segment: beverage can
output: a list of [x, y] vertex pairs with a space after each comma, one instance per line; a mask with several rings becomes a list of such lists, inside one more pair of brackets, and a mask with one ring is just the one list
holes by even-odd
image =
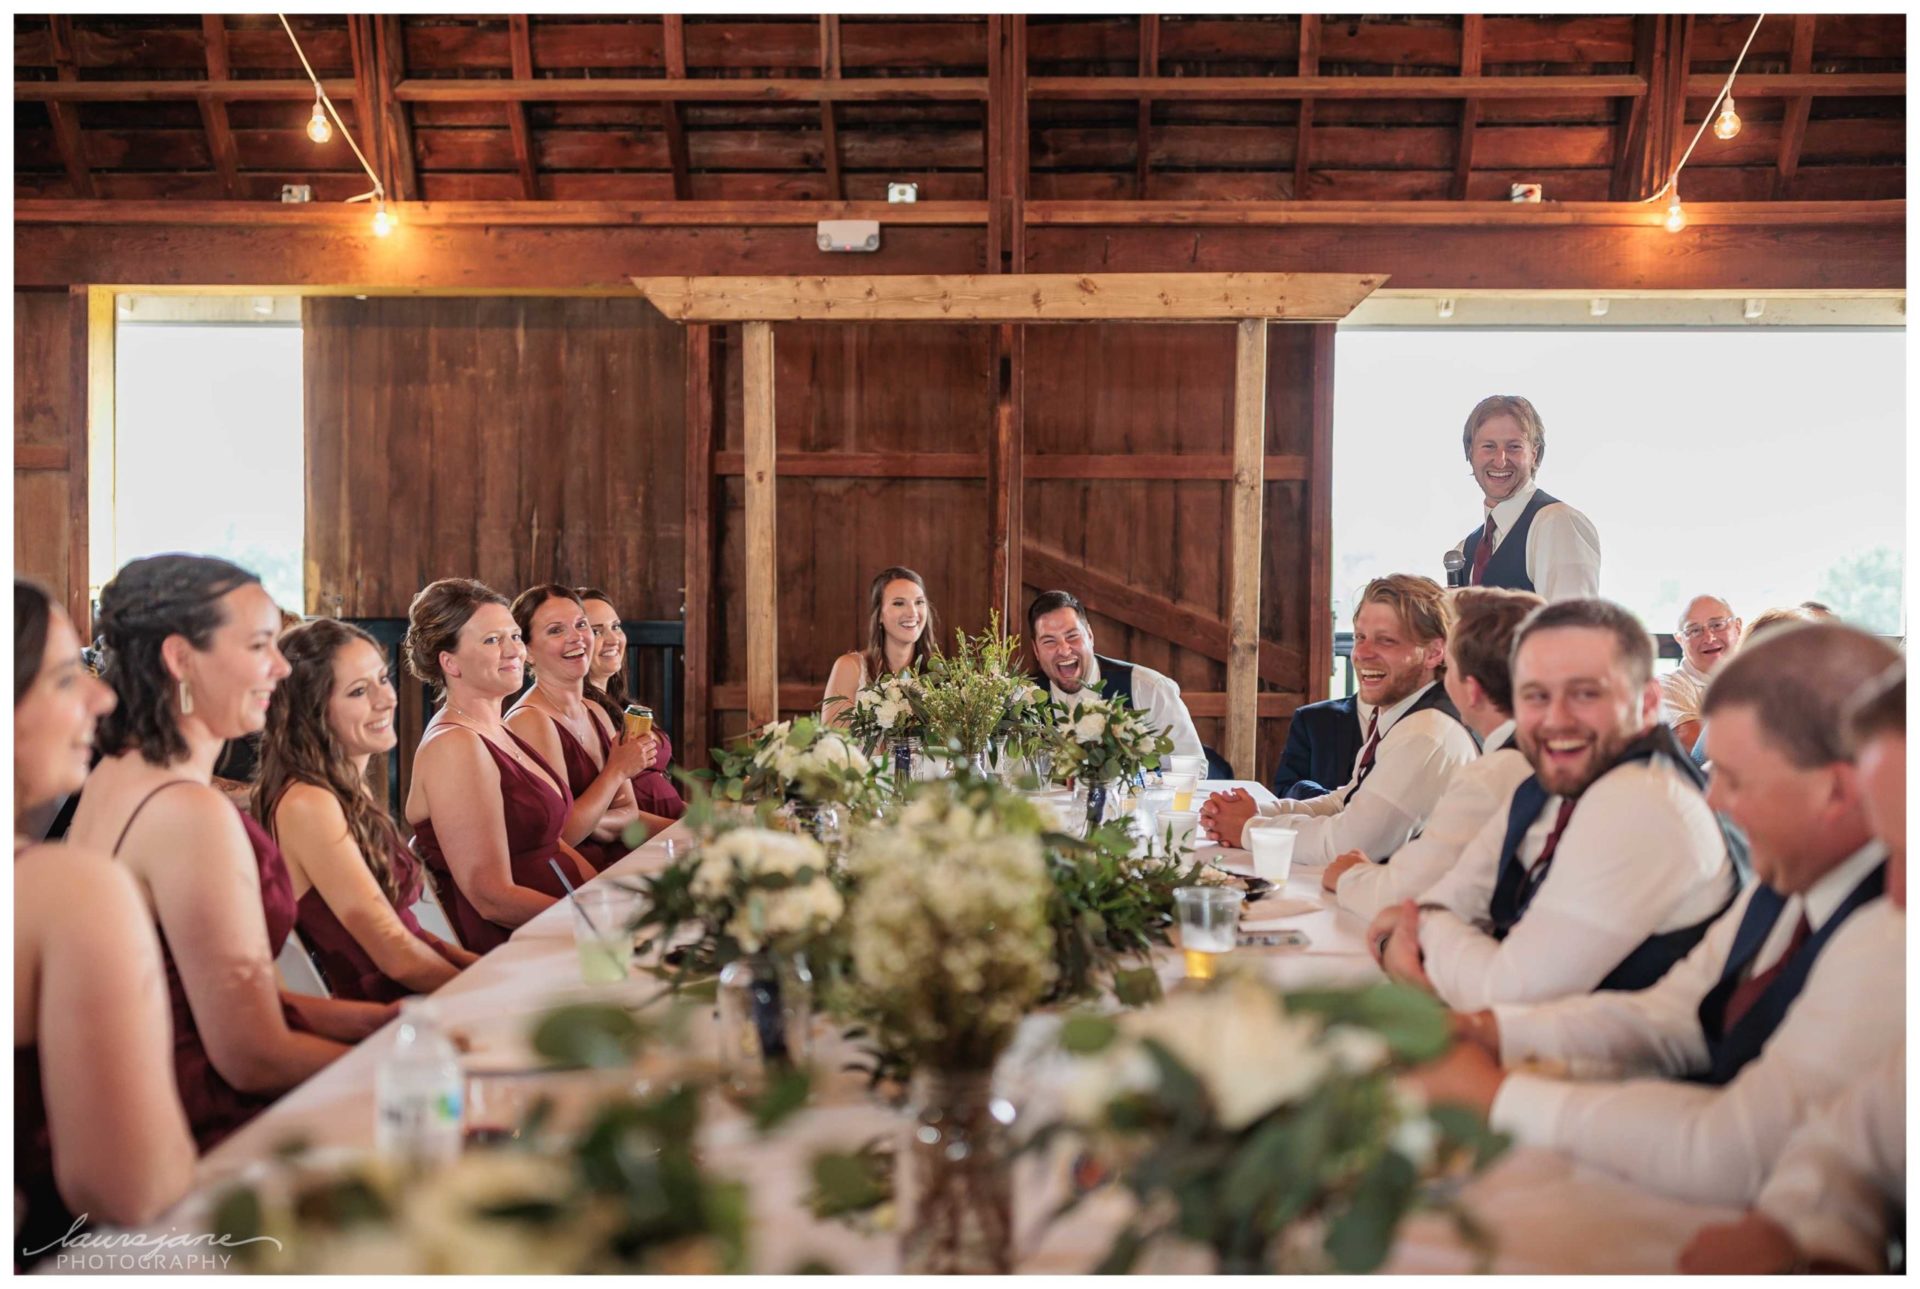
[[640, 738], [652, 732], [654, 716], [652, 710], [644, 705], [630, 702], [626, 707], [623, 714], [623, 726], [624, 736], [628, 739]]

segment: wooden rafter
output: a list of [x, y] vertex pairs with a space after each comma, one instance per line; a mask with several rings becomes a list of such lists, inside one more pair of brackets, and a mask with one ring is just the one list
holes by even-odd
[[[1296, 135], [1296, 145], [1292, 195], [1295, 200], [1307, 200], [1311, 161], [1311, 148], [1314, 105], [1312, 99], [1303, 99], [1299, 102]], [[1299, 41], [1296, 72], [1299, 79], [1316, 77], [1319, 70], [1320, 16], [1316, 14], [1301, 14], [1299, 26]]]
[[983, 101], [987, 96], [986, 78], [940, 77], [910, 78], [844, 78], [828, 86], [813, 78], [730, 79], [669, 77], [662, 79], [627, 79], [555, 78], [530, 81], [447, 79], [409, 79], [396, 87], [396, 97], [403, 102], [487, 102], [505, 99], [558, 102], [630, 101], [697, 102], [814, 102], [818, 100], [872, 102]]
[[[846, 196], [834, 100], [823, 95], [820, 103], [823, 159], [827, 177], [827, 194], [830, 199], [841, 200]], [[838, 15], [821, 15], [819, 70], [822, 83], [839, 80], [841, 74], [841, 53], [840, 20]]]
[[[1776, 171], [1772, 188], [1772, 196], [1779, 197], [1795, 177], [1810, 115], [1812, 97], [1804, 94], [1788, 102], [1784, 113]], [[1816, 19], [1814, 15], [1797, 15], [1794, 19], [1789, 65], [1791, 73], [1804, 74], [1811, 70], [1814, 30]]]
[[1668, 45], [1669, 59], [1664, 71], [1666, 90], [1662, 102], [1665, 119], [1661, 148], [1654, 152], [1653, 190], [1657, 190], [1671, 175], [1686, 145], [1686, 88], [1691, 61], [1695, 19], [1692, 15], [1677, 16]]
[[[1818, 73], [1807, 71], [1783, 73], [1742, 73], [1735, 80], [1732, 91], [1736, 98], [1757, 98], [1808, 95], [1819, 97], [1899, 97], [1905, 94], [1905, 73], [1862, 73], [1840, 72]], [[1685, 89], [1690, 98], [1710, 98], [1717, 95], [1725, 79], [1724, 74], [1708, 73], [1688, 76]]]
[[[238, 174], [237, 152], [228, 119], [226, 102], [203, 94], [197, 101], [211, 156], [228, 198], [241, 198]], [[202, 17], [205, 42], [207, 75], [210, 81], [219, 82], [231, 79], [225, 19], [221, 14], [207, 14]]]
[[[1475, 138], [1480, 106], [1476, 98], [1468, 97], [1462, 104], [1456, 160], [1451, 196], [1455, 200], [1467, 199], [1472, 168]], [[1460, 73], [1463, 78], [1479, 77], [1481, 73], [1484, 17], [1476, 14], [1469, 14], [1462, 17], [1462, 48]]]
[[[684, 201], [691, 199], [691, 180], [688, 144], [678, 99], [666, 98], [659, 101], [662, 129], [666, 140], [675, 200]], [[684, 18], [680, 15], [663, 15], [663, 56], [666, 79], [687, 83], [687, 64], [685, 43]]]
[[[525, 102], [511, 101], [506, 104], [507, 117], [515, 161], [520, 176], [523, 198], [536, 201], [540, 196], [539, 183]], [[508, 16], [510, 57], [514, 79], [519, 80], [533, 79], [532, 52], [529, 15], [518, 14]]]
[[398, 201], [411, 200], [419, 195], [416, 156], [409, 110], [396, 93], [406, 74], [402, 16], [395, 14], [383, 14], [375, 18], [377, 69], [375, 91], [379, 95], [383, 132], [387, 146], [388, 166], [385, 184], [389, 198]]
[[1252, 318], [1310, 321], [1342, 319], [1381, 284], [1382, 277], [1338, 274], [1209, 273], [1117, 274], [898, 275], [814, 277], [634, 277], [634, 284], [662, 314], [678, 322], [812, 321], [843, 322], [896, 321], [1035, 323], [1106, 321], [1221, 322]]
[[1615, 154], [1609, 194], [1613, 201], [1632, 201], [1651, 193], [1652, 147], [1661, 80], [1660, 68], [1664, 66], [1669, 20], [1658, 14], [1643, 14], [1635, 18], [1635, 73], [1656, 92], [1641, 97], [1620, 100], [1616, 107]]
[[1647, 86], [1635, 75], [1602, 76], [1392, 77], [1365, 76], [1221, 77], [1032, 77], [1029, 83], [1031, 99], [1059, 101], [1094, 101], [1147, 97], [1164, 100], [1240, 101], [1346, 99], [1417, 100], [1476, 98], [1603, 98], [1644, 95]]
[[384, 173], [386, 150], [376, 87], [377, 67], [376, 37], [373, 28], [374, 18], [367, 15], [349, 15], [347, 20], [349, 47], [353, 70], [352, 99], [356, 119], [362, 134], [360, 145], [378, 173]]
[[[71, 186], [78, 198], [92, 198], [96, 195], [76, 109], [58, 101], [49, 101], [48, 110], [58, 149]], [[72, 48], [71, 17], [55, 15], [49, 18], [52, 54], [60, 84], [79, 85]]]
[[[1137, 118], [1136, 197], [1143, 200], [1149, 196], [1152, 100], [1143, 96], [1138, 103]], [[1142, 78], [1157, 79], [1159, 75], [1160, 45], [1160, 17], [1154, 14], [1145, 14], [1140, 18], [1138, 72]]]
[[[16, 102], [39, 101], [55, 104], [113, 102], [189, 101], [204, 97], [222, 101], [310, 101], [314, 92], [312, 83], [305, 79], [263, 79], [259, 80], [171, 80], [163, 81], [91, 80], [15, 82], [14, 95]], [[328, 95], [337, 100], [351, 100], [357, 91], [353, 80], [321, 78]]]

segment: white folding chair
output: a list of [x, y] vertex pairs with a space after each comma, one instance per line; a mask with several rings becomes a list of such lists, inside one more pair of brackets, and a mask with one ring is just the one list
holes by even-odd
[[423, 930], [451, 944], [457, 945], [461, 943], [439, 902], [432, 881], [424, 881], [421, 887], [421, 895], [412, 907], [412, 911]]
[[314, 964], [297, 932], [290, 932], [276, 962], [276, 966], [283, 988], [297, 994], [326, 998], [331, 998], [331, 992]]

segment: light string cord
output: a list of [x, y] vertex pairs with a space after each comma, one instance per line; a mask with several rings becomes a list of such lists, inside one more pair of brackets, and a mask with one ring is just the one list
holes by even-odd
[[286, 31], [304, 70], [315, 87], [317, 97], [330, 115], [373, 185], [371, 192], [347, 199], [350, 203], [371, 198], [381, 202], [385, 200], [384, 186], [363, 154], [311, 66], [285, 15], [277, 14], [279, 20]]
[[1758, 16], [1719, 93], [1709, 107], [1687, 148], [1667, 181], [1655, 192], [1642, 200], [1641, 204], [1654, 202], [1674, 191], [1679, 176], [1708, 126], [1712, 123], [1721, 104], [1728, 96], [1735, 79], [1766, 15], [1762, 13]]

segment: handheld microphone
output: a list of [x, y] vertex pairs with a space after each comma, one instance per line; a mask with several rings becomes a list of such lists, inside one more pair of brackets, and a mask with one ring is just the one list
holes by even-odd
[[1459, 550], [1450, 550], [1443, 556], [1443, 566], [1446, 571], [1446, 583], [1448, 587], [1461, 587], [1467, 585], [1465, 575], [1466, 559]]

